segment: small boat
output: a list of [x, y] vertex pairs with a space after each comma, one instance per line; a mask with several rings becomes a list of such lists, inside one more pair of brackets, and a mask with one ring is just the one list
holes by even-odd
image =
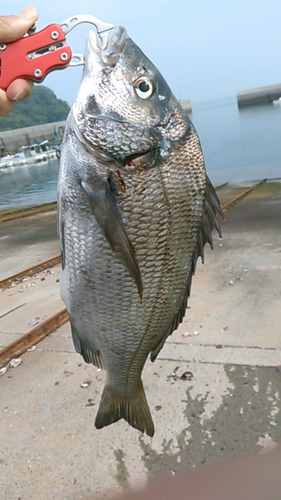
[[48, 140], [45, 140], [40, 143], [37, 143], [26, 146], [22, 146], [16, 154], [12, 155], [8, 154], [0, 159], [0, 169], [3, 169], [11, 167], [29, 165], [48, 161], [57, 160], [58, 157], [57, 150]]

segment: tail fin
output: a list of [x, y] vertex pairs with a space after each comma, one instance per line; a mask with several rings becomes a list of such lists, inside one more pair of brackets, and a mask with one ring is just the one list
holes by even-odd
[[105, 386], [96, 418], [95, 425], [97, 429], [107, 426], [123, 418], [133, 427], [144, 433], [145, 431], [151, 438], [154, 434], [154, 426], [146, 398], [142, 383], [142, 381], [137, 395], [133, 400], [132, 398], [122, 399], [114, 396], [109, 388]]

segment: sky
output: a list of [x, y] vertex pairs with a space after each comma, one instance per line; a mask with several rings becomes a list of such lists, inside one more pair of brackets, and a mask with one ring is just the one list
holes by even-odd
[[[88, 0], [60, 0], [54, 1], [38, 0], [32, 4], [38, 9], [40, 17], [37, 23], [37, 32], [51, 23], [58, 23], [75, 14], [91, 14], [106, 22], [124, 26], [133, 40], [152, 61], [167, 81], [177, 99], [189, 99], [194, 103], [233, 96], [239, 91], [262, 86], [281, 83], [281, 0], [104, 0], [100, 1]], [[71, 105], [75, 99], [82, 73], [82, 68], [78, 67], [50, 73], [43, 83], [53, 90], [58, 97], [66, 101]], [[75, 28], [66, 38], [74, 53], [83, 52], [87, 34], [92, 25], [84, 24]], [[15, 14], [29, 4], [21, 0], [13, 0], [13, 2], [1, 2], [0, 15]]]

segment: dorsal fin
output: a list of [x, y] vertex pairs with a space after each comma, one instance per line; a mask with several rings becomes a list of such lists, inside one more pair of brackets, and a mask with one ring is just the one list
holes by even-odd
[[217, 218], [217, 214], [220, 214], [223, 219], [223, 215], [221, 209], [220, 202], [215, 190], [208, 176], [206, 176], [206, 180], [205, 203], [204, 210], [201, 227], [200, 226], [198, 237], [198, 242], [197, 251], [194, 253], [193, 264], [194, 267], [193, 272], [194, 275], [197, 260], [200, 255], [201, 259], [204, 264], [204, 246], [208, 242], [213, 250], [212, 232], [215, 228], [218, 233], [220, 238], [222, 237], [221, 230]]

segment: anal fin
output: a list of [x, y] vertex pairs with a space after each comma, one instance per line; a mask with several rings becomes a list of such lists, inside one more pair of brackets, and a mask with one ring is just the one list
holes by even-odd
[[101, 356], [99, 352], [100, 351], [95, 352], [92, 350], [88, 348], [81, 345], [81, 354], [83, 358], [86, 363], [90, 363], [96, 366], [97, 368], [104, 369], [104, 367]]

